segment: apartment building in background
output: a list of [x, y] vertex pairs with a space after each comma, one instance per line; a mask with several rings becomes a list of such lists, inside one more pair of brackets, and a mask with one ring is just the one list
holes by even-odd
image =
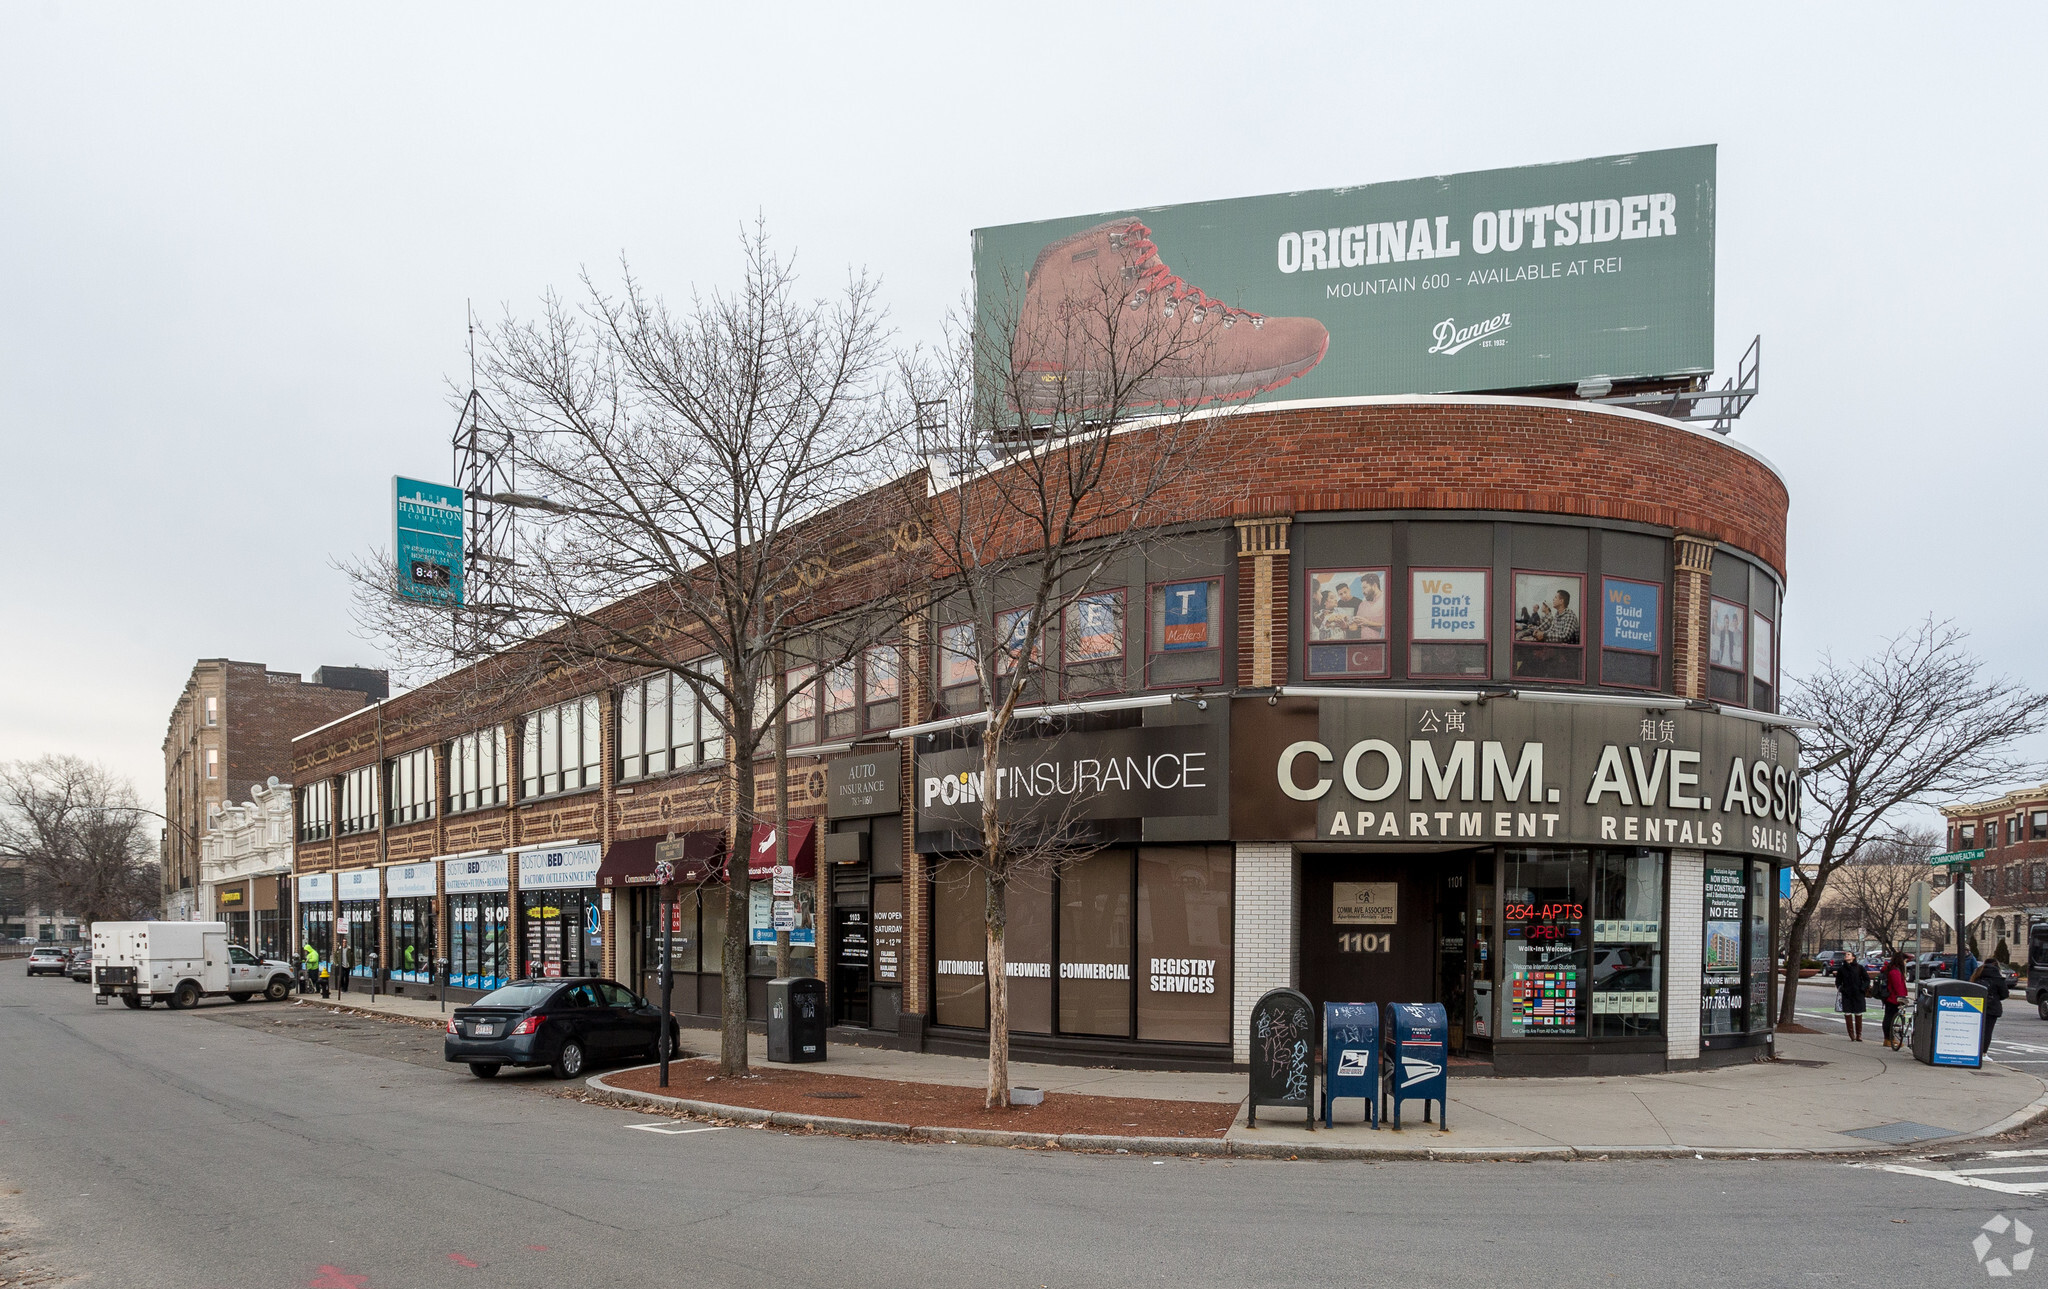
[[170, 715], [164, 745], [166, 827], [162, 845], [163, 917], [183, 921], [209, 914], [200, 901], [202, 838], [229, 803], [253, 800], [256, 787], [277, 778], [289, 782], [293, 737], [389, 696], [389, 682], [385, 671], [358, 667], [321, 666], [308, 682], [298, 674], [272, 671], [264, 664], [217, 658], [197, 661]]

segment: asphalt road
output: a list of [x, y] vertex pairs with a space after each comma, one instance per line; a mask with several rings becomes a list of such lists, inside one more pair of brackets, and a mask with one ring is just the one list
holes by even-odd
[[[542, 1076], [481, 1082], [439, 1062], [434, 1031], [285, 1005], [211, 1003], [194, 1014], [92, 1006], [86, 985], [24, 976], [0, 963], [0, 1284], [84, 1283], [150, 1289], [637, 1285], [773, 1286], [1490, 1285], [1537, 1278], [1596, 1284], [1689, 1286], [1962, 1284], [1983, 1275], [1971, 1241], [2001, 1212], [2048, 1232], [2048, 1207], [2027, 1188], [1963, 1176], [1959, 1161], [1918, 1164], [1909, 1173], [1837, 1164], [1680, 1161], [1546, 1164], [1397, 1164], [1166, 1160], [840, 1140], [654, 1118], [566, 1098]], [[1986, 1256], [2022, 1251], [2008, 1225]], [[2012, 1278], [2048, 1277], [2048, 1260]]]

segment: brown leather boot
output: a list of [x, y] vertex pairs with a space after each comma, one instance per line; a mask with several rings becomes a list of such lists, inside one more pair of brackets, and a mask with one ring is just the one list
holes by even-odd
[[1271, 317], [1216, 301], [1172, 272], [1161, 259], [1148, 227], [1136, 219], [1121, 217], [1046, 245], [1033, 263], [1010, 345], [1014, 383], [1011, 403], [1016, 410], [1032, 415], [1147, 406], [1190, 407], [1211, 401], [1247, 397], [1279, 387], [1311, 370], [1328, 351], [1328, 331], [1313, 318]]

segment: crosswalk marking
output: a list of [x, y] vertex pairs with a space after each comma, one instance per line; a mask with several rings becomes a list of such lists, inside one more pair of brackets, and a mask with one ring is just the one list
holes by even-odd
[[623, 1126], [631, 1129], [650, 1132], [666, 1136], [684, 1135], [725, 1130], [730, 1125], [718, 1125], [691, 1127], [686, 1127], [665, 1122], [628, 1124]]
[[1886, 1163], [1882, 1164], [1852, 1164], [1851, 1167], [1876, 1168], [1896, 1174], [1928, 1178], [1953, 1184], [2017, 1196], [2036, 1197], [2048, 1192], [2048, 1179], [2029, 1183], [2014, 1183], [1994, 1181], [1970, 1174], [1919, 1168], [1903, 1164]]

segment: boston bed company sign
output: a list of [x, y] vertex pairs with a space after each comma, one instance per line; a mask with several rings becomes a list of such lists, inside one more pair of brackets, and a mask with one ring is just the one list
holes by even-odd
[[1289, 835], [1370, 845], [1400, 844], [1673, 846], [1791, 858], [1795, 852], [1800, 793], [1797, 775], [1798, 742], [1792, 732], [1718, 713], [1561, 705], [1498, 700], [1484, 703], [1329, 699], [1321, 701], [1313, 738], [1300, 728], [1260, 774], [1282, 798], [1256, 813], [1298, 823]]

